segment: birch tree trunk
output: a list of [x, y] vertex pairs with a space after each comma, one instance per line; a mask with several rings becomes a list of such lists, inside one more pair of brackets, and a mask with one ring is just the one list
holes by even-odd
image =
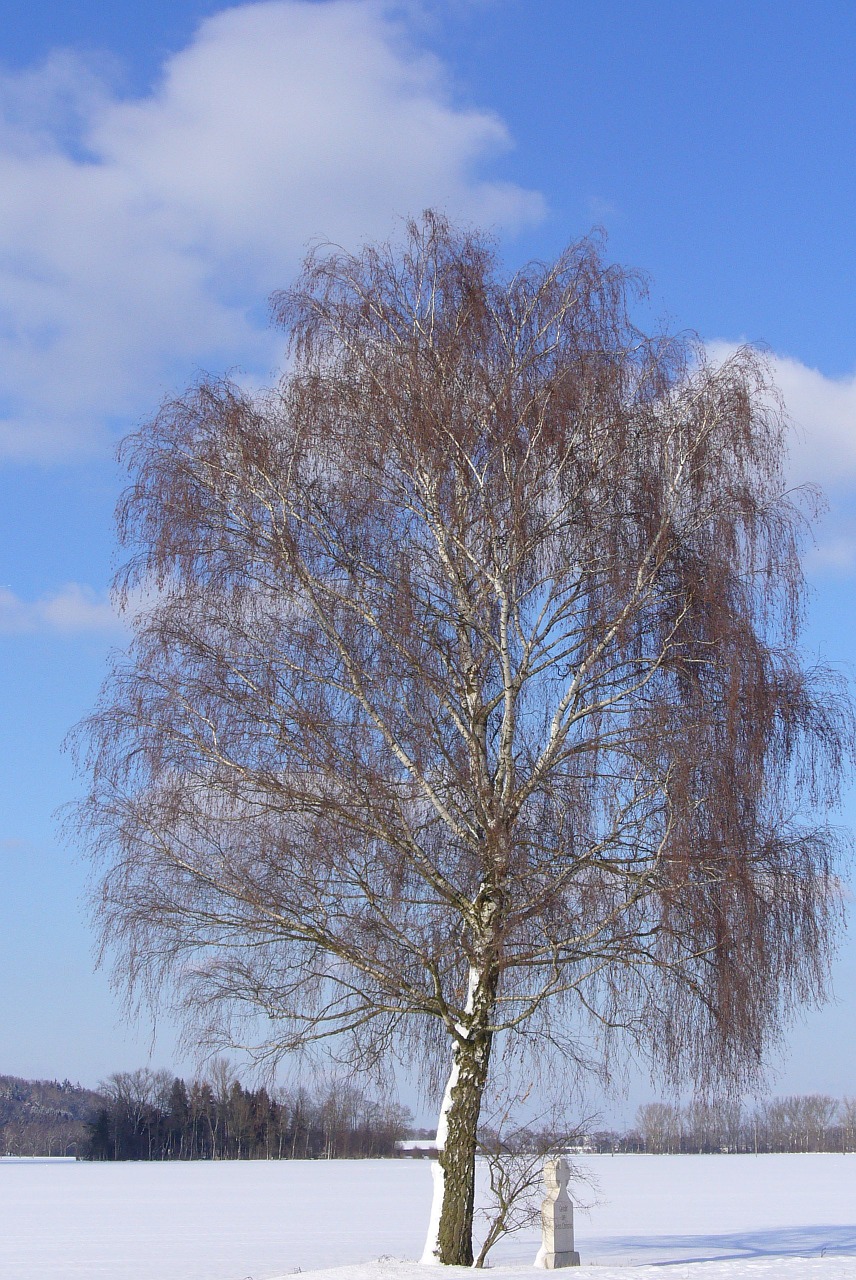
[[471, 971], [468, 1002], [469, 1024], [460, 1028], [461, 1036], [455, 1043], [452, 1066], [445, 1090], [437, 1131], [438, 1160], [432, 1171], [434, 1178], [433, 1202], [427, 1240], [421, 1261], [428, 1264], [472, 1266], [474, 1256], [472, 1239], [478, 1126], [484, 1089], [487, 1080], [492, 1042], [491, 1026], [497, 987], [497, 975], [492, 972]]

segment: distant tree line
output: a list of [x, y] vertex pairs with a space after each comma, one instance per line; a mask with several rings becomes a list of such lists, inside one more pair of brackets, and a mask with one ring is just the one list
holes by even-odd
[[[223, 1059], [214, 1063], [210, 1079], [183, 1080], [166, 1071], [142, 1070], [114, 1073], [95, 1091], [67, 1081], [35, 1081], [0, 1075], [0, 1155], [77, 1157], [98, 1160], [279, 1159], [384, 1157], [396, 1154], [396, 1143], [403, 1138], [433, 1139], [434, 1130], [414, 1129], [409, 1111], [397, 1104], [373, 1099], [352, 1084], [334, 1081], [312, 1091], [303, 1086], [249, 1089], [240, 1082]], [[856, 1098], [812, 1094], [780, 1097], [746, 1106], [738, 1101], [698, 1101], [683, 1105], [656, 1101], [640, 1106], [630, 1129], [593, 1131], [576, 1139], [579, 1151], [664, 1154], [707, 1153], [856, 1152]], [[534, 1150], [545, 1136], [520, 1130], [516, 1150], [529, 1136]], [[499, 1136], [486, 1129], [481, 1135], [483, 1148], [499, 1142]]]
[[312, 1092], [305, 1087], [266, 1089], [245, 1088], [224, 1061], [217, 1061], [209, 1079], [186, 1081], [166, 1071], [141, 1070], [114, 1073], [94, 1091], [73, 1084], [0, 1077], [0, 1156], [68, 1156], [97, 1160], [261, 1159], [380, 1157], [393, 1155], [396, 1142], [408, 1135], [413, 1120], [408, 1110], [394, 1103], [374, 1100], [350, 1083], [333, 1082]]
[[590, 1135], [589, 1144], [592, 1150], [668, 1154], [691, 1153], [754, 1153], [843, 1152], [856, 1150], [856, 1097], [838, 1099], [820, 1094], [780, 1096], [747, 1107], [738, 1101], [698, 1101], [683, 1105], [660, 1102], [647, 1103], [638, 1109], [634, 1127], [623, 1133], [605, 1131]]
[[83, 1154], [89, 1139], [88, 1123], [101, 1100], [99, 1093], [68, 1081], [34, 1081], [12, 1076], [0, 1076], [0, 1154], [23, 1156], [77, 1156]]
[[104, 1097], [89, 1125], [88, 1158], [98, 1160], [287, 1159], [381, 1157], [394, 1155], [396, 1142], [405, 1137], [413, 1120], [408, 1110], [395, 1103], [373, 1100], [352, 1084], [334, 1082], [321, 1090], [247, 1088], [222, 1064], [216, 1064], [212, 1079], [187, 1082], [166, 1072], [145, 1070], [114, 1074], [101, 1086]]

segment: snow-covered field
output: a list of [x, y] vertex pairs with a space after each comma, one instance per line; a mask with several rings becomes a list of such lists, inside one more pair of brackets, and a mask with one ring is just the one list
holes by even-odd
[[[116, 1164], [0, 1160], [0, 1277], [4, 1280], [261, 1280], [301, 1272], [341, 1268], [319, 1280], [425, 1280], [426, 1269], [405, 1263], [421, 1253], [430, 1200], [430, 1169], [427, 1161]], [[587, 1213], [577, 1212], [577, 1244], [584, 1267], [596, 1267], [602, 1280], [613, 1280], [633, 1267], [638, 1280], [856, 1280], [856, 1156], [810, 1155], [803, 1156], [591, 1157], [584, 1162], [598, 1183], [597, 1204]], [[498, 1245], [492, 1258], [496, 1280], [532, 1280], [537, 1239], [531, 1234]]]

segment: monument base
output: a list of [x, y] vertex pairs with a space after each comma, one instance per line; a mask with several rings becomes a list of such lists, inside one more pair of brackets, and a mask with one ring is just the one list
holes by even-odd
[[566, 1251], [568, 1252], [550, 1253], [544, 1253], [540, 1254], [536, 1264], [545, 1269], [558, 1269], [568, 1267], [580, 1266], [580, 1254], [576, 1251]]

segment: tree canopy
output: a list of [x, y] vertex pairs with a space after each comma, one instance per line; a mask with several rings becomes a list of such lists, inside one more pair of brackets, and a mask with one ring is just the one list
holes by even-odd
[[853, 747], [850, 697], [834, 674], [806, 662], [799, 647], [804, 587], [799, 554], [808, 509], [783, 484], [785, 425], [761, 355], [748, 348], [715, 365], [692, 338], [642, 334], [629, 314], [636, 277], [604, 260], [597, 240], [575, 243], [555, 261], [504, 275], [488, 238], [429, 214], [408, 225], [403, 244], [314, 252], [294, 286], [273, 300], [292, 353], [287, 373], [269, 393], [251, 394], [227, 379], [207, 378], [163, 407], [123, 448], [132, 479], [118, 511], [127, 560], [116, 581], [121, 602], [143, 592], [129, 652], [117, 659], [96, 711], [81, 729], [93, 785], [78, 817], [100, 863], [96, 908], [123, 975], [180, 999], [197, 1034], [231, 1041], [243, 1010], [268, 1021], [260, 1053], [276, 1055], [318, 1040], [365, 1066], [389, 1052], [444, 1054], [453, 1065], [442, 1109], [437, 1207], [426, 1259], [471, 1261], [473, 1162], [481, 1098], [498, 1044], [583, 1060], [594, 1036], [619, 1031], [673, 1078], [740, 1081], [753, 1074], [796, 1003], [821, 996], [841, 911], [834, 831], [825, 819]]

